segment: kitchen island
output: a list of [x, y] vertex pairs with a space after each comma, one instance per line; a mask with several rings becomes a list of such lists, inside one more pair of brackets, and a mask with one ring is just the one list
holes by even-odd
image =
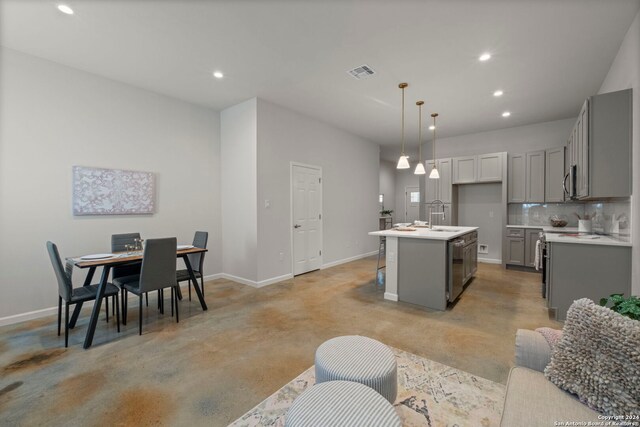
[[445, 310], [449, 302], [455, 301], [462, 291], [464, 284], [475, 274], [477, 263], [477, 227], [437, 226], [432, 229], [426, 228], [417, 228], [413, 231], [402, 231], [395, 229], [370, 232], [369, 235], [386, 238], [386, 266], [384, 299], [407, 302], [431, 309]]

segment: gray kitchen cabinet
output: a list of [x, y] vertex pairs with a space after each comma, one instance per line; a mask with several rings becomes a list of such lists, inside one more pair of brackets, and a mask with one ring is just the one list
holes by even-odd
[[589, 298], [597, 303], [602, 298], [614, 293], [622, 293], [628, 296], [631, 292], [631, 247], [572, 243], [565, 243], [547, 242], [547, 303], [549, 308], [554, 310], [556, 319], [561, 321], [565, 320], [567, 311], [573, 301], [582, 298]]
[[544, 195], [545, 185], [545, 150], [530, 152], [526, 153], [526, 182], [525, 201], [528, 203], [544, 203], [545, 199]]
[[525, 261], [525, 237], [507, 237], [507, 251], [506, 264], [523, 266]]
[[453, 178], [452, 180], [453, 184], [473, 183], [477, 181], [477, 156], [468, 156], [464, 157], [458, 157], [452, 159], [453, 165]]
[[451, 167], [451, 161], [450, 157], [445, 159], [437, 159], [436, 164], [440, 177], [439, 179], [433, 179], [429, 178], [429, 174], [434, 164], [433, 160], [425, 161], [425, 167], [427, 172], [424, 177], [425, 183], [425, 194], [424, 201], [428, 204], [435, 200], [440, 200], [446, 204], [451, 203], [452, 190]]
[[564, 195], [563, 182], [565, 171], [565, 150], [564, 146], [559, 148], [545, 150], [545, 202], [563, 202], [565, 199]]
[[524, 203], [526, 200], [526, 154], [508, 154], [508, 203]]
[[[439, 198], [442, 202], [447, 203], [452, 203], [452, 160], [453, 159], [449, 158], [444, 159], [437, 159], [437, 167], [440, 175], [439, 192]], [[428, 169], [427, 174], [430, 173]]]
[[493, 153], [489, 154], [477, 155], [477, 182], [502, 182], [502, 169], [504, 153]]
[[575, 178], [567, 190], [571, 198], [585, 200], [594, 200], [613, 197], [630, 197], [632, 188], [631, 140], [632, 130], [632, 89], [597, 95], [590, 97], [584, 104], [567, 143], [568, 173], [575, 167]]
[[543, 229], [525, 229], [525, 259], [524, 266], [531, 267], [535, 268], [535, 258], [536, 244], [540, 233]]

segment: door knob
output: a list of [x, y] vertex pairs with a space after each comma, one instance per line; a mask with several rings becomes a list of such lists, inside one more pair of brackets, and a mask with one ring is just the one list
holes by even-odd
[[294, 228], [298, 229], [297, 228], [303, 227], [301, 225], [297, 224], [295, 224], [294, 227]]

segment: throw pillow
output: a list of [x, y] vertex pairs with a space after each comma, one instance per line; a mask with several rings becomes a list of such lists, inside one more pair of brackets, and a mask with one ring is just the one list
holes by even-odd
[[576, 395], [584, 403], [593, 409], [609, 416], [640, 415], [640, 322], [623, 316], [605, 307], [598, 306], [586, 298], [575, 301], [568, 311], [562, 337], [552, 354], [551, 361], [544, 371], [546, 377], [558, 387]]

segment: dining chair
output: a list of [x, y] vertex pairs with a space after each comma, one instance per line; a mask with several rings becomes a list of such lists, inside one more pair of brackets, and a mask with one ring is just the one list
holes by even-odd
[[[187, 255], [190, 264], [194, 273], [195, 277], [200, 279], [202, 292], [204, 297], [204, 273], [203, 268], [205, 252]], [[196, 231], [193, 240], [193, 246], [199, 248], [206, 249], [208, 240], [208, 232], [200, 231]], [[178, 283], [188, 280], [189, 298], [191, 302], [191, 278], [187, 269], [177, 270], [177, 279]]]
[[[69, 306], [79, 303], [95, 300], [97, 296], [98, 285], [83, 286], [78, 288], [73, 288], [72, 280], [73, 262], [68, 260], [64, 269], [57, 246], [49, 240], [46, 244], [48, 253], [55, 273], [58, 284], [59, 295], [58, 302], [58, 336], [60, 336], [61, 330], [61, 321], [62, 301], [65, 300], [65, 347], [68, 347], [69, 313]], [[120, 333], [120, 319], [119, 300], [117, 297], [119, 288], [108, 282], [104, 295], [106, 303], [108, 301], [108, 297], [112, 297], [112, 301], [116, 310], [117, 329]], [[107, 320], [109, 311], [108, 306], [108, 302], [105, 305]]]
[[166, 288], [171, 288], [171, 301], [172, 317], [175, 303], [176, 322], [179, 322], [178, 303], [177, 291], [178, 283], [176, 279], [176, 258], [177, 238], [172, 238], [148, 239], [145, 244], [140, 274], [116, 278], [113, 282], [121, 288], [124, 294], [123, 319], [123, 324], [126, 324], [127, 312], [126, 293], [130, 292], [138, 296], [140, 301], [139, 306], [139, 334], [142, 335], [142, 326], [143, 294], [156, 290], [161, 291]]
[[[120, 234], [113, 234], [111, 237], [111, 252], [125, 252], [127, 249], [126, 245], [133, 245], [136, 239], [140, 239], [141, 237], [140, 233], [124, 233]], [[132, 263], [115, 267], [112, 268], [112, 279], [136, 275], [140, 274], [141, 263], [137, 261]], [[148, 293], [146, 296], [146, 304], [148, 307]], [[126, 324], [124, 320], [122, 324]]]

